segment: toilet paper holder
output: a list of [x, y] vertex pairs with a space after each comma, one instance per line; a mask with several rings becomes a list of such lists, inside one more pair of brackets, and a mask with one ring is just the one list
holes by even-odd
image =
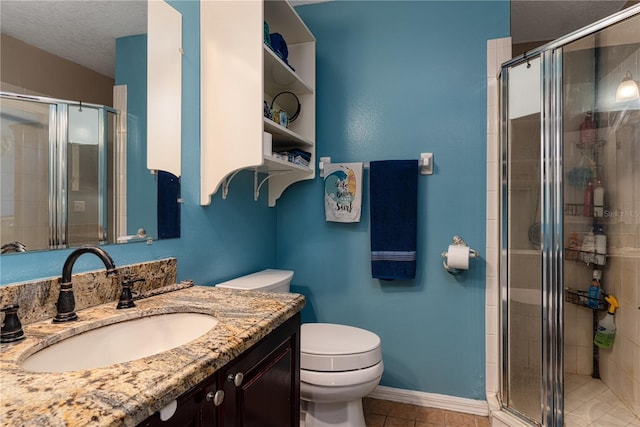
[[[443, 251], [441, 255], [443, 259], [443, 266], [446, 271], [452, 275], [456, 275], [461, 273], [465, 270], [448, 266], [448, 251]], [[463, 246], [468, 247], [465, 241], [459, 236], [455, 235], [452, 242], [452, 246]], [[479, 256], [478, 252], [470, 247], [469, 249], [469, 258], [478, 258]]]

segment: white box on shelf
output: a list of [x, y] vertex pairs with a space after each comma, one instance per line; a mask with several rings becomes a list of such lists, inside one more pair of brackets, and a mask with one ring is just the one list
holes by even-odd
[[272, 146], [272, 134], [267, 132], [263, 132], [263, 152], [265, 156], [271, 156], [273, 155]]

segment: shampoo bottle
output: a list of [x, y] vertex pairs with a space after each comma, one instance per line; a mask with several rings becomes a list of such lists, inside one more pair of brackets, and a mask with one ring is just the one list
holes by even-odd
[[583, 216], [587, 217], [591, 217], [593, 214], [593, 192], [594, 186], [593, 179], [589, 178], [586, 182], [584, 187], [583, 202]]
[[602, 271], [597, 269], [593, 269], [592, 282], [590, 288], [589, 286], [588, 295], [588, 306], [593, 309], [597, 309], [599, 305], [600, 301], [600, 296], [601, 288], [600, 284], [602, 275]]
[[613, 295], [609, 295], [604, 298], [609, 304], [609, 308], [607, 313], [603, 319], [599, 322], [594, 339], [594, 344], [603, 349], [609, 349], [613, 344], [616, 331], [616, 327], [614, 317], [616, 308], [619, 307], [617, 299]]
[[598, 265], [606, 265], [607, 243], [607, 237], [604, 233], [602, 225], [596, 225], [595, 230], [594, 240], [595, 244], [595, 254], [596, 252], [594, 263]]
[[596, 126], [592, 112], [588, 111], [585, 115], [584, 121], [580, 125], [580, 143], [584, 146], [593, 144], [596, 138]]
[[604, 217], [604, 186], [602, 180], [597, 176], [593, 181], [593, 216], [596, 217]]

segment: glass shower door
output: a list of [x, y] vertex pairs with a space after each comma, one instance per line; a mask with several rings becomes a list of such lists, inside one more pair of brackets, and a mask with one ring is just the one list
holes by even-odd
[[49, 194], [50, 157], [54, 155], [55, 145], [55, 131], [52, 135], [50, 124], [55, 125], [55, 106], [32, 101], [0, 98], [1, 135], [0, 146], [0, 182], [1, 186], [0, 195], [0, 242], [5, 252], [15, 252], [27, 250], [39, 250], [48, 248], [50, 243], [49, 224], [50, 219]]
[[[565, 425], [587, 425], [597, 427], [616, 425], [640, 425], [640, 329], [640, 158], [640, 98], [638, 94], [640, 71], [640, 14], [567, 43], [562, 48], [562, 131], [564, 215], [564, 278], [566, 303], [564, 312], [565, 334], [564, 350], [565, 368]], [[613, 344], [607, 348], [601, 348], [594, 344], [594, 334], [599, 321], [604, 318], [608, 304], [603, 295], [613, 295], [619, 303], [615, 318], [617, 329]], [[595, 284], [599, 285], [599, 295], [589, 288]]]
[[541, 382], [542, 370], [542, 308], [541, 285], [542, 281], [541, 264], [541, 128], [540, 57], [507, 69], [503, 74], [502, 122], [506, 136], [503, 146], [502, 209], [508, 220], [503, 222], [501, 234], [504, 249], [501, 275], [502, 291], [503, 366], [502, 399], [510, 410], [527, 419], [541, 424], [542, 410]]
[[119, 203], [125, 203], [119, 197], [115, 185], [126, 178], [121, 171], [127, 171], [121, 148], [117, 150], [116, 145], [121, 142], [117, 129], [118, 112], [110, 107], [78, 104], [49, 98], [29, 97], [3, 92], [0, 97], [0, 185], [0, 244], [4, 253], [73, 247], [85, 244], [103, 244], [116, 241], [118, 223], [116, 214]]
[[[503, 64], [501, 86], [502, 184], [501, 207], [501, 266], [502, 386], [501, 395], [503, 408], [533, 423], [550, 427], [571, 426], [607, 427], [640, 425], [640, 269], [640, 80], [640, 5], [629, 8]], [[606, 314], [608, 303], [604, 297], [618, 299], [615, 340], [603, 344], [594, 332]]]

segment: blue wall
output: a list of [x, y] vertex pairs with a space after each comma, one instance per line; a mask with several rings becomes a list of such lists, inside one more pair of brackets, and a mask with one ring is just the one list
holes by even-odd
[[419, 178], [418, 272], [415, 281], [385, 282], [370, 278], [368, 185], [365, 174], [363, 217], [359, 224], [329, 223], [324, 220], [322, 179], [302, 182], [288, 189], [278, 205], [278, 267], [295, 270], [293, 289], [305, 294], [308, 299], [302, 321], [338, 322], [372, 330], [381, 336], [385, 369], [381, 385], [477, 399], [485, 398], [485, 348], [484, 341], [485, 269], [482, 260], [473, 260], [471, 269], [458, 280], [444, 271], [440, 255], [457, 233], [482, 253], [485, 246], [486, 112], [486, 40], [509, 35], [509, 2], [337, 2], [301, 6], [296, 9], [317, 38], [317, 156], [330, 156], [334, 162], [394, 159], [417, 159], [422, 151], [435, 153], [435, 174]]
[[[178, 239], [161, 240], [149, 245], [142, 243], [107, 246], [117, 266], [169, 257], [178, 257], [178, 279], [192, 279], [198, 284], [209, 284], [276, 265], [276, 210], [267, 207], [266, 196], [257, 203], [253, 201], [253, 174], [243, 172], [236, 177], [231, 185], [229, 198], [223, 202], [219, 195], [214, 196], [210, 206], [204, 207], [199, 206], [200, 137], [199, 98], [200, 63], [199, 58], [199, 2], [190, 0], [184, 1], [177, 0], [168, 2], [183, 14], [183, 46], [185, 53], [183, 60], [182, 162], [182, 196], [185, 201], [182, 207], [182, 237]], [[7, 255], [0, 256], [0, 285], [60, 275], [64, 261], [70, 249], [27, 254]], [[95, 257], [83, 256], [77, 262], [74, 272], [103, 268]], [[142, 173], [149, 174], [146, 168]]]

